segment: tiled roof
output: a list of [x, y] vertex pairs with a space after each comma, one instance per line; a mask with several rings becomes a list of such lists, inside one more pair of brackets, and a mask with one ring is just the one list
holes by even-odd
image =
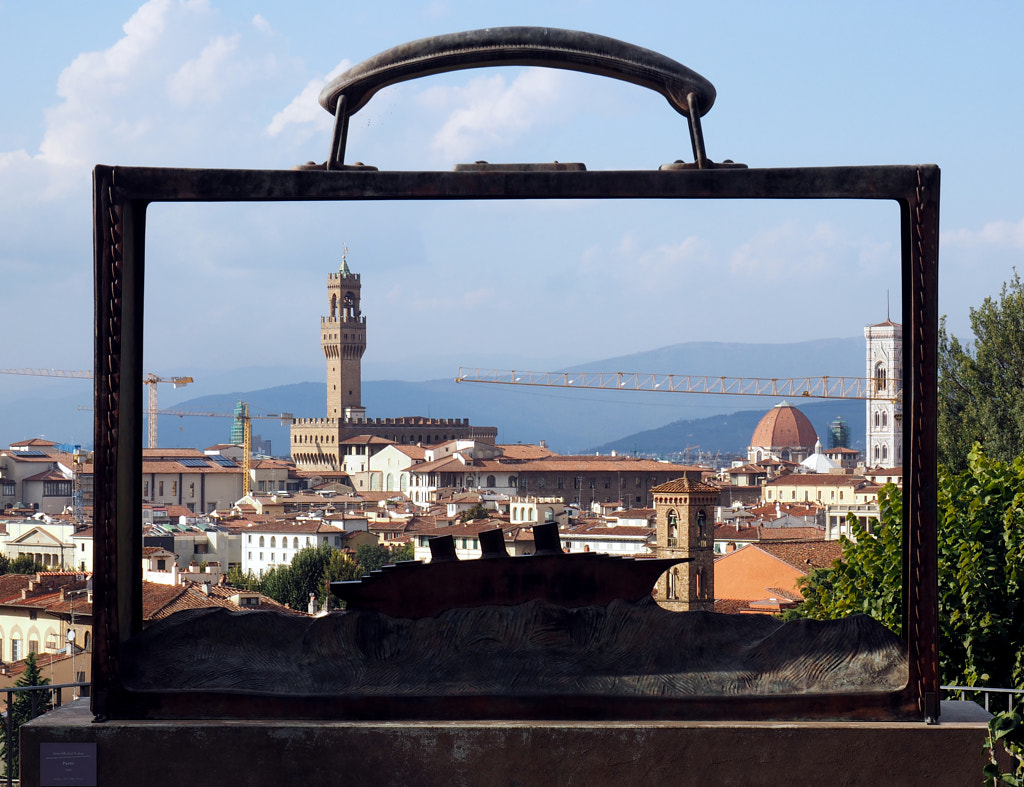
[[339, 445], [374, 445], [385, 446], [394, 444], [394, 441], [377, 436], [371, 435], [358, 435], [339, 441]]
[[863, 477], [845, 474], [795, 474], [777, 478], [767, 482], [767, 487], [783, 485], [790, 486], [862, 486], [867, 482]]
[[728, 599], [720, 599], [716, 598], [714, 601], [714, 611], [718, 613], [727, 614], [738, 614], [742, 611], [748, 608], [748, 603], [746, 600]]
[[34, 482], [47, 481], [65, 481], [69, 480], [62, 473], [55, 469], [51, 468], [34, 475], [24, 478], [23, 481], [30, 481]]
[[615, 512], [609, 515], [611, 518], [615, 518], [620, 520], [625, 519], [646, 519], [648, 520], [654, 516], [656, 512], [654, 508], [646, 508], [644, 509], [633, 509]]
[[809, 542], [762, 542], [756, 547], [793, 567], [806, 573], [814, 569], [830, 567], [834, 561], [842, 557], [842, 547], [839, 541], [811, 541]]
[[650, 492], [656, 494], [663, 494], [686, 493], [696, 492], [701, 493], [712, 493], [716, 494], [720, 492], [719, 487], [700, 481], [693, 481], [687, 478], [679, 478], [651, 488]]
[[800, 410], [785, 402], [780, 402], [762, 418], [752, 434], [750, 445], [755, 447], [774, 448], [794, 447], [808, 448], [813, 447], [818, 438], [813, 426], [808, 418]]
[[555, 456], [557, 455], [545, 446], [530, 444], [503, 444], [496, 446], [502, 451], [502, 455], [507, 458], [518, 459], [534, 459]]
[[261, 522], [254, 522], [245, 528], [244, 532], [250, 532], [272, 534], [309, 534], [326, 533], [334, 535], [342, 535], [342, 529], [321, 519], [277, 519]]
[[52, 447], [56, 445], [56, 443], [38, 438], [34, 438], [10, 443], [10, 448], [23, 448], [28, 447], [41, 448]]
[[[143, 616], [146, 621], [162, 619], [182, 610], [220, 607], [238, 611], [239, 607], [229, 600], [230, 596], [240, 593], [249, 593], [232, 587], [213, 585], [210, 589], [210, 595], [206, 595], [201, 586], [195, 583], [173, 586], [147, 582], [143, 582]], [[295, 614], [304, 614], [297, 611], [291, 610], [266, 596], [260, 595], [260, 606], [245, 609], [271, 609], [281, 611], [291, 611]]]

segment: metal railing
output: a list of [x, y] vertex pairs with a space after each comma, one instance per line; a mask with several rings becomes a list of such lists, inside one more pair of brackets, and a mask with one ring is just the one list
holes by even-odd
[[[991, 713], [1006, 711], [1012, 711], [1015, 704], [1024, 699], [1024, 689], [1012, 689], [963, 686], [940, 686], [947, 699], [957, 698], [963, 700], [973, 700], [987, 711]], [[992, 707], [994, 699], [996, 707]]]
[[[6, 775], [5, 782], [8, 787], [20, 783], [20, 778], [15, 778], [15, 753], [19, 744], [13, 711], [16, 694], [28, 693], [30, 698], [28, 718], [18, 724], [36, 718], [46, 711], [60, 707], [64, 699], [64, 689], [72, 689], [72, 699], [89, 696], [91, 682], [75, 682], [74, 683], [52, 684], [0, 689], [5, 695], [6, 704], [3, 713], [3, 723], [5, 731], [4, 763]], [[45, 696], [46, 692], [50, 694], [49, 700]]]

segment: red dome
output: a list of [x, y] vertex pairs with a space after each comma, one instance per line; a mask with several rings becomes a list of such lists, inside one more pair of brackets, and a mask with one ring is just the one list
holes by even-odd
[[817, 441], [817, 433], [809, 420], [801, 411], [785, 402], [781, 402], [763, 417], [754, 431], [750, 445], [754, 447], [773, 448], [800, 448], [811, 449]]

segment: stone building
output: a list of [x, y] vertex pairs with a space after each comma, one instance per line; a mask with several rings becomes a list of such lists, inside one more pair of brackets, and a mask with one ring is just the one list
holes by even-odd
[[651, 489], [655, 511], [655, 556], [659, 558], [676, 557], [690, 557], [690, 561], [675, 566], [659, 578], [655, 591], [658, 602], [666, 608], [679, 611], [714, 610], [714, 565], [713, 534], [715, 506], [718, 502], [719, 489], [712, 485], [687, 478], [679, 478]]
[[810, 421], [800, 410], [783, 400], [761, 419], [752, 436], [748, 451], [748, 461], [752, 463], [760, 463], [765, 460], [770, 459], [786, 462], [800, 463], [813, 453], [818, 437], [814, 428]]
[[887, 319], [884, 323], [865, 327], [866, 351], [866, 377], [871, 381], [866, 406], [867, 424], [866, 463], [871, 466], [889, 467], [903, 465], [902, 449], [903, 445], [901, 392], [902, 382], [902, 326]]
[[366, 318], [360, 310], [361, 282], [359, 274], [351, 272], [344, 256], [339, 271], [328, 275], [328, 315], [321, 317], [320, 341], [327, 367], [327, 412], [324, 418], [297, 419], [292, 423], [290, 439], [292, 460], [300, 470], [341, 471], [345, 461], [345, 441], [359, 435], [369, 435], [401, 444], [429, 444], [458, 439], [470, 439], [493, 444], [498, 436], [496, 427], [474, 427], [464, 418], [445, 418], [411, 417], [367, 419], [361, 399], [361, 359], [366, 347]]

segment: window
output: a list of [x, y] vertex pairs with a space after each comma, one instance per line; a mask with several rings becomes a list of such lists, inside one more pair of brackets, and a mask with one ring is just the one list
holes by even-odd
[[177, 481], [172, 481], [171, 490], [171, 495], [173, 496], [177, 495]]
[[270, 547], [275, 549], [276, 545], [276, 537], [272, 536], [271, 537], [270, 542]]
[[166, 559], [157, 559], [157, 570], [162, 571], [166, 570]]
[[33, 621], [37, 620], [38, 618], [38, 611], [36, 610], [30, 610], [29, 613], [29, 619]]
[[158, 495], [162, 497], [164, 494], [164, 482], [160, 480], [158, 490]]
[[67, 497], [72, 495], [72, 481], [44, 481], [43, 488], [43, 496], [54, 496]]
[[22, 658], [21, 649], [21, 640], [12, 638], [11, 643], [11, 661], [17, 661]]
[[148, 498], [149, 494], [149, 482], [148, 480], [143, 482], [143, 496], [144, 498]]
[[298, 537], [294, 537], [293, 540], [293, 549], [298, 549], [299, 547], [299, 541]]
[[490, 488], [496, 487], [496, 477], [493, 475], [488, 475], [486, 481], [486, 486]]
[[876, 391], [884, 391], [886, 388], [886, 381], [887, 373], [886, 368], [883, 363], [879, 362], [875, 368], [875, 385]]
[[[674, 510], [670, 510], [667, 515], [668, 529], [668, 546], [678, 546], [678, 518], [676, 513]], [[670, 598], [675, 597], [670, 594]]]
[[195, 484], [190, 482], [189, 487], [189, 496], [190, 498], [195, 497]]
[[264, 536], [261, 535], [259, 539], [259, 547], [262, 548], [265, 546], [265, 540]]
[[248, 543], [251, 544], [252, 542], [252, 535], [250, 534], [248, 534]]
[[39, 654], [39, 644], [38, 640], [34, 639], [29, 639], [29, 647], [28, 649], [30, 654]]

